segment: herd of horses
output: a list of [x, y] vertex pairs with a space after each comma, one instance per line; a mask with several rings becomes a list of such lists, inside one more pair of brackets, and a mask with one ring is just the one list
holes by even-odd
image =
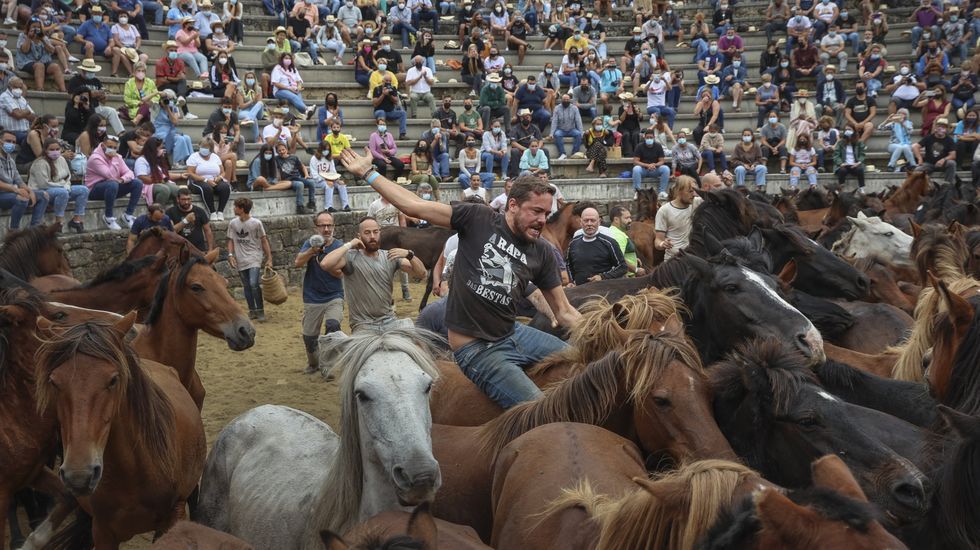
[[[320, 353], [339, 363], [340, 419], [334, 427], [303, 411], [271, 403], [246, 411], [223, 428], [207, 451], [200, 413], [206, 395], [195, 367], [196, 336], [201, 329], [239, 351], [253, 345], [255, 332], [212, 265], [217, 255], [200, 255], [174, 234], [149, 230], [125, 261], [82, 285], [72, 279], [53, 228], [35, 228], [7, 237], [0, 259], [0, 506], [25, 487], [52, 496], [53, 504], [27, 538], [24, 548], [115, 548], [138, 533], [153, 532], [159, 548], [731, 549], [736, 548], [968, 549], [980, 547], [980, 237], [969, 189], [939, 185], [916, 173], [884, 196], [814, 190], [778, 199], [730, 190], [709, 191], [694, 215], [691, 246], [669, 262], [642, 259], [651, 268], [645, 276], [601, 281], [565, 289], [583, 319], [569, 330], [555, 329], [542, 314], [528, 323], [567, 339], [569, 346], [526, 371], [544, 391], [541, 397], [504, 411], [477, 389], [442, 351], [433, 334], [407, 329], [331, 341]], [[550, 219], [544, 236], [559, 245], [577, 229], [573, 205], [566, 205]], [[639, 221], [630, 229], [642, 257], [657, 201], [640, 196]]]

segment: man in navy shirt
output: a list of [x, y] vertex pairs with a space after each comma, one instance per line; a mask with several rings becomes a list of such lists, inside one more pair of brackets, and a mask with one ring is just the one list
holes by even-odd
[[154, 227], [159, 227], [172, 232], [174, 228], [170, 218], [165, 214], [163, 206], [157, 203], [152, 203], [147, 208], [147, 213], [138, 217], [131, 226], [126, 248], [128, 254], [134, 247], [140, 234], [145, 230]]
[[319, 370], [318, 349], [318, 336], [321, 324], [324, 324], [324, 334], [341, 331], [340, 321], [343, 314], [343, 283], [341, 279], [320, 268], [320, 263], [329, 252], [344, 245], [341, 241], [334, 238], [334, 220], [332, 214], [325, 210], [315, 215], [314, 221], [316, 230], [315, 235], [304, 242], [295, 260], [295, 268], [306, 266], [303, 284], [303, 297], [304, 307], [302, 325], [302, 333], [308, 359], [308, 364], [304, 373], [311, 374]]

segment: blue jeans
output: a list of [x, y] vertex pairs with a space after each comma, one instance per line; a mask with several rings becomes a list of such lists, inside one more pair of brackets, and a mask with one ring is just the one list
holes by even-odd
[[894, 168], [897, 161], [903, 154], [908, 164], [908, 165], [914, 167], [916, 163], [914, 155], [910, 145], [905, 145], [893, 143], [888, 145], [888, 149], [891, 154], [888, 164], [888, 166]]
[[208, 64], [207, 59], [201, 52], [186, 52], [182, 53], [179, 53], [178, 56], [195, 76], [208, 73]]
[[973, 96], [966, 100], [958, 99], [960, 98], [952, 97], [951, 101], [953, 108], [953, 110], [957, 110], [961, 107], [965, 107], [970, 110], [975, 104]]
[[502, 179], [506, 179], [508, 170], [510, 157], [509, 153], [505, 152], [503, 156], [497, 158], [494, 154], [487, 152], [481, 152], [481, 162], [484, 172], [492, 174], [494, 165], [494, 160], [498, 160], [501, 167], [501, 175]]
[[710, 150], [702, 151], [702, 157], [706, 164], [709, 171], [714, 170], [719, 167], [722, 172], [728, 169], [727, 160], [724, 152], [716, 153]]
[[[792, 167], [790, 171], [789, 183], [792, 188], [798, 187], [800, 177], [804, 171], [799, 167]], [[817, 172], [815, 168], [811, 167], [806, 167], [805, 172], [808, 178], [808, 182], [811, 186], [817, 184]]]
[[243, 292], [250, 311], [264, 310], [262, 291], [260, 282], [261, 268], [255, 267], [238, 271], [243, 285]]
[[304, 187], [307, 189], [309, 197], [309, 202], [315, 202], [316, 181], [313, 179], [300, 179], [296, 180], [292, 180], [292, 187], [296, 194], [296, 203], [298, 207], [304, 205], [303, 198], [303, 191]]
[[147, 21], [152, 20], [154, 25], [161, 26], [164, 22], [165, 11], [160, 3], [150, 0], [143, 0], [142, 4], [143, 6], [144, 16]]
[[671, 172], [669, 166], [662, 165], [653, 170], [637, 166], [633, 166], [632, 173], [633, 186], [635, 190], [641, 190], [641, 181], [643, 177], [648, 177], [659, 176], [660, 180], [659, 185], [658, 192], [666, 192], [668, 187], [669, 178]]
[[[492, 172], [481, 172], [479, 174], [482, 186], [487, 189], [491, 189], [494, 179]], [[461, 172], [460, 173], [457, 179], [461, 189], [465, 190], [470, 187], [470, 177]]]
[[577, 87], [579, 83], [578, 72], [572, 72], [567, 74], [559, 74], [559, 80], [562, 86], [566, 86], [572, 88]]
[[383, 118], [388, 121], [393, 120], [397, 120], [399, 124], [399, 138], [407, 133], [406, 112], [401, 109], [397, 109], [390, 111], [386, 111], [379, 109], [374, 111], [374, 119]]
[[573, 139], [572, 154], [578, 153], [582, 143], [582, 132], [576, 129], [568, 130], [564, 130], [556, 129], [553, 134], [555, 144], [559, 154], [559, 156], [565, 155], [565, 148], [563, 138], [570, 137]]
[[691, 47], [695, 49], [695, 55], [692, 62], [697, 62], [697, 59], [709, 50], [709, 46], [708, 42], [700, 38], [696, 38], [690, 42]]
[[158, 132], [153, 135], [159, 139], [162, 138], [165, 149], [172, 155], [174, 164], [183, 164], [186, 160], [193, 152], [193, 143], [190, 137], [180, 133], [176, 129], [172, 129], [162, 136]]
[[446, 152], [442, 152], [437, 155], [434, 165], [434, 174], [438, 177], [448, 177], [450, 174], [450, 163], [449, 154]]
[[659, 118], [662, 116], [667, 118], [667, 123], [669, 127], [673, 128], [676, 115], [676, 111], [669, 106], [663, 105], [665, 106], [651, 106], [647, 108], [647, 115], [657, 113]]
[[439, 13], [434, 9], [428, 11], [420, 8], [418, 10], [414, 11], [412, 19], [413, 25], [417, 28], [422, 26], [420, 22], [431, 21], [433, 34], [439, 34]]
[[113, 213], [114, 203], [117, 197], [129, 194], [129, 202], [126, 209], [126, 214], [133, 215], [140, 199], [143, 187], [143, 183], [138, 179], [134, 179], [129, 182], [121, 183], [116, 181], [104, 180], [97, 183], [90, 189], [89, 198], [93, 200], [103, 200], [105, 204], [105, 217], [110, 218], [114, 217]]
[[453, 15], [456, 10], [456, 6], [455, 2], [453, 2], [444, 0], [439, 3], [440, 13], [443, 15]]
[[89, 194], [89, 189], [83, 185], [71, 185], [69, 189], [61, 187], [52, 187], [45, 190], [53, 204], [54, 214], [56, 218], [63, 218], [68, 204], [69, 200], [73, 200], [75, 204], [73, 215], [81, 216], [85, 214], [86, 207]]
[[400, 22], [391, 27], [391, 32], [393, 33], [400, 32], [401, 35], [402, 47], [407, 48], [411, 46], [409, 35], [415, 35], [418, 31], [409, 23]]
[[556, 337], [529, 327], [520, 323], [515, 323], [514, 332], [511, 336], [495, 342], [475, 340], [461, 347], [454, 352], [454, 357], [462, 372], [488, 396], [504, 409], [509, 408], [521, 402], [535, 399], [541, 395], [540, 389], [528, 378], [523, 369], [533, 365], [552, 353], [559, 351], [567, 347], [566, 343]]
[[[23, 198], [12, 192], [0, 192], [0, 210], [11, 209], [9, 229], [19, 229], [21, 218], [29, 205], [29, 199]], [[42, 223], [47, 204], [49, 199], [40, 191], [35, 191], [37, 201], [32, 212], [30, 225], [33, 226]]]
[[276, 89], [273, 94], [276, 99], [285, 101], [294, 107], [294, 108], [304, 114], [308, 108], [302, 98], [302, 96], [289, 90], [281, 89]]
[[[767, 167], [763, 164], [755, 165], [754, 172], [755, 184], [758, 186], [765, 186], [766, 184]], [[735, 177], [735, 185], [742, 188], [745, 184], [745, 179], [747, 171], [745, 166], [740, 165], [736, 167], [734, 171]]]
[[[911, 30], [911, 34], [912, 46], [913, 50], [918, 46], [921, 36], [925, 29], [916, 24]], [[939, 38], [939, 28], [937, 24], [932, 26], [928, 27], [931, 33], [932, 38]]]
[[[314, 64], [318, 63], [317, 59], [318, 53], [318, 44], [312, 40], [307, 40], [304, 44], [307, 46], [309, 54], [313, 60]], [[302, 45], [299, 41], [295, 40], [289, 40], [293, 53], [298, 52], [302, 50]]]

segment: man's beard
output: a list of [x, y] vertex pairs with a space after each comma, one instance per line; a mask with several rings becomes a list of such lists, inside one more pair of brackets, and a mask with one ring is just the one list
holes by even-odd
[[372, 241], [370, 242], [364, 242], [364, 247], [366, 251], [371, 252], [375, 252], [379, 250], [380, 246], [378, 241]]
[[[525, 242], [532, 242], [538, 239], [545, 225], [546, 224], [531, 224], [527, 225], [523, 224], [515, 217], [514, 221], [516, 232], [516, 237]], [[528, 235], [527, 232], [530, 229], [536, 229], [538, 232], [538, 237], [533, 237]]]

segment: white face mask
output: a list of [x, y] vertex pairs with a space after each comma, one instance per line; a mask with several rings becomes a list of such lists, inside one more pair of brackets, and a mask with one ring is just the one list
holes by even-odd
[[750, 143], [753, 139], [752, 136], [742, 136], [742, 141], [746, 143]]
[[128, 17], [120, 17], [119, 19], [119, 23], [122, 25], [126, 25], [128, 22]]
[[770, 124], [774, 124], [778, 123], [778, 118], [772, 117], [771, 116], [768, 120], [768, 121]]
[[910, 71], [911, 70], [907, 67], [901, 67], [900, 72], [903, 75], [907, 75]]
[[834, 80], [834, 76], [833, 74], [829, 74], [825, 77], [828, 82], [830, 82]]

